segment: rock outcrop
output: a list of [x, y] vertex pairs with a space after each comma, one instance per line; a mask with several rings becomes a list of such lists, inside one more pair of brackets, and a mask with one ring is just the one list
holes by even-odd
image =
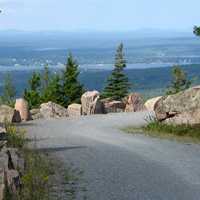
[[0, 123], [4, 123], [6, 120], [8, 123], [17, 122], [21, 122], [21, 119], [19, 111], [17, 111], [11, 107], [10, 107], [6, 105], [0, 105]]
[[109, 99], [104, 99], [102, 100], [104, 111], [104, 113], [113, 113], [124, 112], [125, 108], [125, 103], [121, 101], [118, 101], [112, 100], [108, 98]]
[[163, 97], [161, 96], [157, 97], [155, 97], [150, 99], [146, 101], [144, 105], [147, 110], [150, 111], [154, 111], [155, 109], [156, 103]]
[[[13, 148], [7, 148], [6, 143], [4, 143], [4, 145], [0, 147], [0, 200], [3, 200], [5, 197], [5, 190], [7, 190], [12, 197], [15, 197], [21, 186], [20, 175], [22, 172], [23, 174], [24, 166], [24, 161], [20, 156], [19, 158], [19, 153], [17, 149]], [[0, 140], [1, 143], [3, 141], [1, 140]]]
[[82, 114], [82, 108], [81, 104], [77, 104], [75, 103], [70, 105], [69, 105], [67, 109], [69, 117], [80, 117]]
[[156, 103], [155, 110], [156, 116], [159, 121], [163, 121], [176, 124], [200, 124], [200, 86], [196, 86], [196, 87], [191, 88], [182, 92], [178, 93], [174, 95], [163, 97]]
[[28, 103], [25, 99], [21, 98], [20, 99], [16, 99], [15, 108], [15, 110], [19, 112], [21, 119], [21, 120], [26, 121], [30, 120], [31, 118], [28, 106]]
[[43, 118], [47, 119], [52, 118], [56, 118], [67, 117], [68, 115], [67, 109], [57, 104], [52, 102], [47, 102], [49, 103], [45, 103], [41, 104], [40, 109], [40, 114], [41, 114]]
[[125, 103], [126, 101], [125, 112], [134, 112], [141, 111], [145, 110], [144, 102], [142, 96], [138, 93], [133, 93], [131, 94], [126, 98]]
[[42, 114], [40, 113], [40, 109], [32, 109], [31, 111], [30, 109], [31, 118], [32, 120], [36, 120], [37, 119], [43, 118]]
[[85, 92], [82, 96], [81, 98], [82, 110], [82, 114], [85, 115], [99, 114], [103, 113], [103, 106], [101, 101], [100, 100], [100, 95], [98, 91], [87, 91], [89, 92]]

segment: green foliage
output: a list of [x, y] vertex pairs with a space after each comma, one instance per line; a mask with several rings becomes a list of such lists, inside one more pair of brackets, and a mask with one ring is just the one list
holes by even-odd
[[11, 106], [14, 106], [15, 97], [16, 95], [16, 91], [12, 81], [11, 75], [10, 74], [6, 74], [4, 81], [3, 93], [0, 99], [1, 99], [1, 103]]
[[60, 104], [63, 102], [62, 87], [60, 82], [60, 78], [59, 75], [56, 74], [51, 76], [49, 82], [48, 80], [48, 85], [46, 85], [46, 86], [42, 92], [41, 101], [44, 102], [52, 101], [52, 102]]
[[44, 72], [42, 75], [38, 73], [34, 73], [29, 81], [29, 89], [25, 89], [24, 94], [24, 98], [28, 101], [29, 105], [30, 108], [34, 108], [39, 107], [40, 103], [45, 103], [49, 101], [59, 104], [66, 107], [70, 104], [73, 103], [80, 103], [80, 98], [84, 91], [83, 86], [79, 83], [78, 76], [79, 76], [78, 65], [74, 59], [73, 58], [71, 54], [68, 57], [66, 66], [65, 71], [64, 69], [61, 77], [57, 74], [51, 74], [48, 68], [49, 67], [45, 65]]
[[193, 125], [187, 124], [182, 124], [178, 125], [174, 124], [170, 124], [158, 121], [155, 117], [150, 116], [145, 120], [147, 121], [147, 125], [140, 128], [132, 127], [127, 127], [123, 129], [122, 130], [128, 133], [139, 134], [137, 133], [148, 135], [148, 136], [170, 139], [175, 140], [173, 139], [183, 142], [195, 142], [199, 143], [200, 141], [200, 124]]
[[182, 69], [180, 66], [174, 66], [172, 70], [172, 74], [173, 78], [171, 84], [168, 88], [166, 92], [167, 95], [170, 95], [175, 94], [179, 92], [189, 88], [191, 84], [191, 81], [187, 80], [187, 75]]
[[25, 137], [25, 131], [21, 129], [18, 129], [13, 125], [9, 123], [5, 122], [5, 127], [7, 134], [6, 132], [7, 144], [8, 146], [14, 148], [23, 148], [26, 140]]
[[124, 72], [124, 68], [126, 67], [126, 62], [124, 58], [123, 48], [123, 44], [121, 43], [117, 49], [116, 55], [115, 58], [115, 67], [107, 81], [107, 86], [105, 87], [103, 92], [102, 95], [103, 98], [110, 98], [114, 100], [120, 100], [128, 94], [128, 89], [129, 91], [130, 85], [128, 79]]
[[49, 189], [49, 176], [53, 173], [51, 168], [52, 164], [46, 157], [42, 155], [35, 151], [31, 151], [27, 149], [24, 151], [25, 167], [25, 172], [23, 176], [22, 177], [22, 189], [20, 192], [20, 200], [38, 200], [38, 199], [42, 200], [46, 200], [50, 199], [49, 194], [50, 196]]
[[193, 32], [196, 36], [200, 36], [200, 27], [196, 26], [194, 26]]
[[179, 136], [196, 137], [194, 138], [200, 139], [200, 125], [196, 125], [182, 124], [183, 125], [168, 124], [155, 120], [150, 122], [149, 122], [147, 126], [144, 127], [144, 131], [157, 133], [164, 134], [170, 134], [174, 135]]
[[28, 101], [29, 105], [30, 108], [34, 108], [39, 106], [41, 102], [40, 90], [41, 88], [41, 75], [38, 73], [34, 72], [30, 80], [29, 81], [29, 89], [25, 89], [24, 94], [24, 98]]
[[80, 103], [80, 99], [84, 91], [83, 85], [81, 85], [78, 79], [79, 73], [78, 69], [78, 65], [76, 61], [71, 54], [68, 55], [66, 66], [64, 72], [63, 70], [62, 82], [63, 86], [62, 84], [63, 100], [62, 105], [66, 107], [70, 104], [73, 103]]

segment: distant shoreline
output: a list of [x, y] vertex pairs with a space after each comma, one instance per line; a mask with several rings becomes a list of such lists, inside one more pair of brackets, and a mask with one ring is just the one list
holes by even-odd
[[[179, 65], [183, 67], [198, 65], [200, 65], [200, 63], [178, 63], [179, 64], [171, 63], [133, 63], [135, 64], [128, 63], [126, 69], [129, 70], [141, 70], [150, 69], [169, 68], [175, 65]], [[28, 65], [8, 66], [4, 65], [0, 65], [0, 72], [20, 71], [26, 71], [39, 70], [39, 71], [44, 69], [44, 66], [38, 65], [40, 66], [35, 65], [27, 66]], [[80, 70], [83, 71], [91, 70], [92, 71], [96, 70], [99, 71], [109, 71], [113, 69], [113, 64], [81, 64], [83, 65], [79, 65]], [[47, 66], [51, 69], [54, 69], [59, 70], [63, 68], [64, 68], [64, 64], [59, 63], [61, 64], [57, 65], [51, 65]]]

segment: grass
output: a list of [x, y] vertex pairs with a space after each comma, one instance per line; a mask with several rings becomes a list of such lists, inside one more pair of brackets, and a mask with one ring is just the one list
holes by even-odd
[[147, 125], [140, 128], [132, 127], [127, 127], [122, 130], [125, 131], [125, 132], [133, 134], [144, 134], [149, 136], [161, 138], [165, 139], [176, 140], [181, 142], [185, 142], [200, 143], [200, 124], [194, 125], [184, 124], [180, 125], [168, 124], [161, 122], [158, 121], [154, 119], [147, 119], [148, 123]]
[[12, 124], [6, 122], [4, 126], [5, 126], [6, 132], [7, 146], [9, 147], [21, 149], [23, 148], [26, 142], [25, 135], [25, 130], [20, 129], [16, 128], [17, 127]]
[[37, 140], [31, 141], [35, 144], [32, 149], [28, 148], [26, 144], [29, 141], [25, 139], [25, 131], [21, 130], [20, 128], [16, 128], [13, 124], [5, 123], [5, 127], [7, 131], [7, 147], [18, 148], [20, 156], [24, 158], [24, 169], [20, 170], [22, 172], [21, 177], [21, 186], [16, 194], [12, 194], [8, 187], [6, 187], [5, 196], [4, 200], [61, 200], [63, 195], [68, 199], [75, 199], [76, 195], [76, 188], [74, 188], [75, 184], [78, 184], [78, 178], [80, 175], [76, 173], [70, 168], [65, 168], [63, 165], [61, 170], [61, 162], [58, 161], [51, 157], [46, 153], [37, 150]]

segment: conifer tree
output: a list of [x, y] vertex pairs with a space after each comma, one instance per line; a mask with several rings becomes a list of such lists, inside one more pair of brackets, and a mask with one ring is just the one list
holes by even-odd
[[41, 88], [41, 77], [39, 73], [34, 72], [30, 80], [29, 81], [29, 89], [25, 89], [24, 93], [24, 97], [28, 102], [30, 108], [34, 108], [39, 106], [41, 102], [40, 90]]
[[171, 84], [168, 88], [166, 92], [166, 95], [170, 95], [175, 94], [181, 91], [185, 90], [189, 88], [191, 84], [191, 81], [187, 79], [187, 74], [182, 70], [180, 66], [177, 65], [173, 67], [172, 72], [172, 80]]
[[46, 102], [51, 101], [58, 104], [61, 104], [63, 101], [62, 89], [60, 81], [60, 76], [57, 74], [53, 75], [52, 74], [49, 78], [48, 84], [42, 92], [42, 98], [41, 96], [42, 102]]
[[123, 48], [123, 44], [122, 43], [118, 46], [115, 58], [115, 66], [110, 76], [107, 81], [107, 84], [102, 94], [102, 97], [105, 98], [110, 98], [114, 100], [120, 100], [128, 94], [128, 89], [129, 91], [130, 85], [128, 79], [128, 78], [124, 72], [124, 68], [126, 67], [126, 61], [124, 58]]
[[80, 83], [78, 79], [79, 74], [78, 65], [76, 61], [73, 57], [72, 54], [69, 54], [66, 65], [64, 72], [63, 70], [63, 75], [62, 79], [63, 83], [62, 87], [63, 101], [63, 106], [67, 107], [69, 104], [74, 103], [80, 103], [80, 99], [84, 91], [83, 85], [81, 84]]

